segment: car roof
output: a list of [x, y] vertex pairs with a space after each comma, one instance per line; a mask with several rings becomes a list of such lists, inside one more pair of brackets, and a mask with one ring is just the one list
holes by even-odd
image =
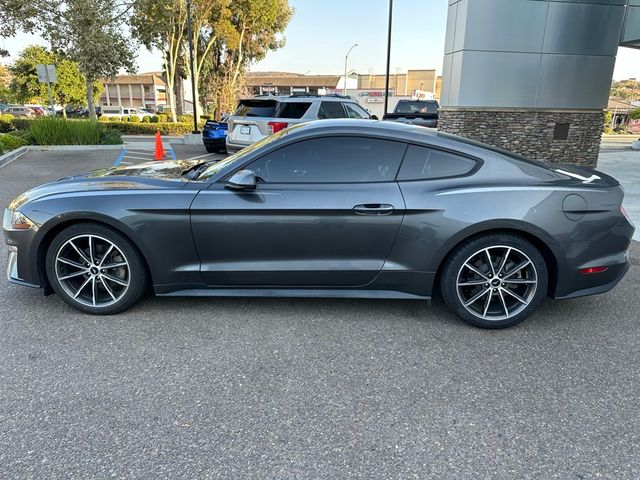
[[499, 152], [493, 152], [483, 144], [477, 142], [473, 142], [458, 136], [441, 132], [435, 129], [403, 123], [380, 120], [358, 119], [322, 119], [298, 124], [289, 128], [288, 138], [292, 140], [324, 135], [346, 135], [380, 137], [400, 141], [450, 149], [470, 155], [483, 157], [489, 154]]
[[291, 95], [265, 95], [240, 99], [241, 101], [248, 100], [273, 100], [285, 103], [293, 103], [304, 102], [306, 103], [319, 101], [340, 102], [355, 102], [357, 101], [348, 96], [336, 95], [327, 95], [305, 94], [295, 94]]

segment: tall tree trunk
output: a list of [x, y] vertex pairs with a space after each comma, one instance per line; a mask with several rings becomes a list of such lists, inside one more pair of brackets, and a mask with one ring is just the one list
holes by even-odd
[[177, 115], [184, 115], [184, 83], [182, 78], [177, 74], [175, 82], [174, 89], [176, 101], [176, 111]]
[[94, 102], [94, 98], [93, 83], [91, 79], [87, 78], [86, 81], [87, 101], [89, 116], [90, 121], [96, 121], [97, 119]]
[[195, 100], [195, 104], [193, 106], [196, 117], [197, 123], [198, 121], [199, 123], [200, 119], [201, 110], [199, 106], [200, 101], [199, 88], [199, 75], [198, 75], [194, 77], [194, 86], [193, 99]]
[[170, 111], [171, 111], [171, 121], [175, 123], [177, 121], [176, 112], [176, 101], [174, 85], [175, 81], [175, 69], [168, 59], [165, 54], [165, 64], [166, 86], [166, 94], [168, 98]]

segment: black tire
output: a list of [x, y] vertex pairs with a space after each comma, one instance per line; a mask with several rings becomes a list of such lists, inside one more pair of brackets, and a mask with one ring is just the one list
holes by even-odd
[[209, 145], [205, 145], [205, 148], [208, 153], [221, 153], [223, 149], [221, 147], [217, 147]]
[[[116, 314], [129, 308], [137, 302], [145, 292], [149, 283], [146, 266], [139, 252], [129, 239], [113, 229], [100, 224], [90, 223], [79, 223], [64, 229], [53, 239], [46, 253], [46, 273], [51, 287], [65, 302], [84, 313], [100, 315]], [[77, 300], [68, 292], [71, 288], [68, 283], [63, 284], [64, 276], [59, 279], [60, 268], [70, 268], [75, 278], [64, 282], [77, 281], [75, 287], [80, 288], [85, 279], [94, 276], [91, 272], [82, 273], [81, 267], [88, 270], [88, 264], [68, 267], [57, 259], [58, 253], [62, 256], [64, 251], [72, 252], [70, 240], [88, 257], [94, 258], [97, 263], [100, 259], [100, 253], [96, 251], [101, 247], [104, 254], [102, 260], [116, 258], [116, 261], [123, 261], [128, 265], [115, 268], [121, 269], [102, 271], [99, 266], [94, 279], [97, 287], [92, 286], [92, 279]], [[104, 304], [96, 306], [84, 304], [88, 301], [83, 298], [88, 288], [92, 292], [94, 305], [96, 304], [96, 296], [106, 298]], [[95, 256], [88, 254], [87, 238], [91, 238], [96, 252]], [[127, 285], [119, 287], [120, 283], [113, 283], [109, 278], [122, 282], [126, 281]], [[79, 256], [73, 260], [78, 263], [83, 262], [82, 258], [76, 250]], [[113, 245], [110, 256], [107, 250], [109, 243]], [[117, 276], [119, 271], [125, 271], [126, 275]], [[101, 280], [101, 272], [106, 273]]]
[[[535, 311], [547, 295], [548, 281], [548, 270], [543, 256], [531, 242], [519, 236], [508, 233], [496, 233], [483, 235], [469, 239], [457, 247], [448, 257], [442, 270], [440, 285], [443, 300], [452, 312], [466, 322], [477, 327], [494, 329], [510, 327], [523, 321]], [[528, 259], [530, 263], [518, 270], [518, 267], [525, 264]], [[464, 305], [478, 296], [477, 301]], [[482, 263], [483, 255], [485, 259], [484, 267]], [[486, 257], [492, 259], [490, 264]]]

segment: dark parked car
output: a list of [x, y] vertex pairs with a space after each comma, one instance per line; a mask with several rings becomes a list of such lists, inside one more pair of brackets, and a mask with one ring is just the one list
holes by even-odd
[[425, 127], [432, 128], [436, 128], [438, 123], [438, 113], [439, 105], [436, 100], [399, 100], [393, 113], [384, 114], [383, 120], [393, 121]]
[[228, 131], [228, 127], [226, 121], [218, 122], [211, 120], [207, 120], [203, 128], [202, 136], [204, 145], [208, 153], [221, 153], [226, 151], [226, 138]]
[[69, 304], [87, 313], [112, 314], [132, 306], [151, 284], [156, 295], [352, 297], [365, 298], [428, 299], [438, 285], [449, 308], [464, 320], [480, 327], [498, 328], [516, 324], [531, 314], [547, 295], [560, 299], [600, 293], [612, 289], [630, 268], [627, 251], [634, 228], [622, 208], [623, 191], [617, 180], [591, 169], [535, 163], [464, 139], [413, 126], [369, 120], [328, 120], [291, 126], [219, 162], [182, 161], [149, 163], [84, 173], [37, 187], [17, 197], [6, 210], [3, 224], [9, 249], [8, 273], [10, 281], [56, 293]]

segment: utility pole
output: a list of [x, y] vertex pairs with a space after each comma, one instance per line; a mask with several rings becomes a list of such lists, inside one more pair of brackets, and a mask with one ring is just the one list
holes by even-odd
[[189, 51], [191, 79], [192, 92], [193, 112], [193, 119], [194, 127], [193, 134], [199, 134], [197, 114], [197, 107], [198, 105], [196, 96], [194, 64], [193, 43], [192, 27], [191, 22], [191, 0], [187, 0], [186, 6], [187, 8], [187, 28]]
[[385, 85], [384, 111], [383, 115], [386, 115], [388, 110], [389, 84], [390, 70], [391, 41], [392, 33], [392, 20], [393, 4], [393, 0], [389, 0], [388, 27], [387, 52], [386, 74]]

